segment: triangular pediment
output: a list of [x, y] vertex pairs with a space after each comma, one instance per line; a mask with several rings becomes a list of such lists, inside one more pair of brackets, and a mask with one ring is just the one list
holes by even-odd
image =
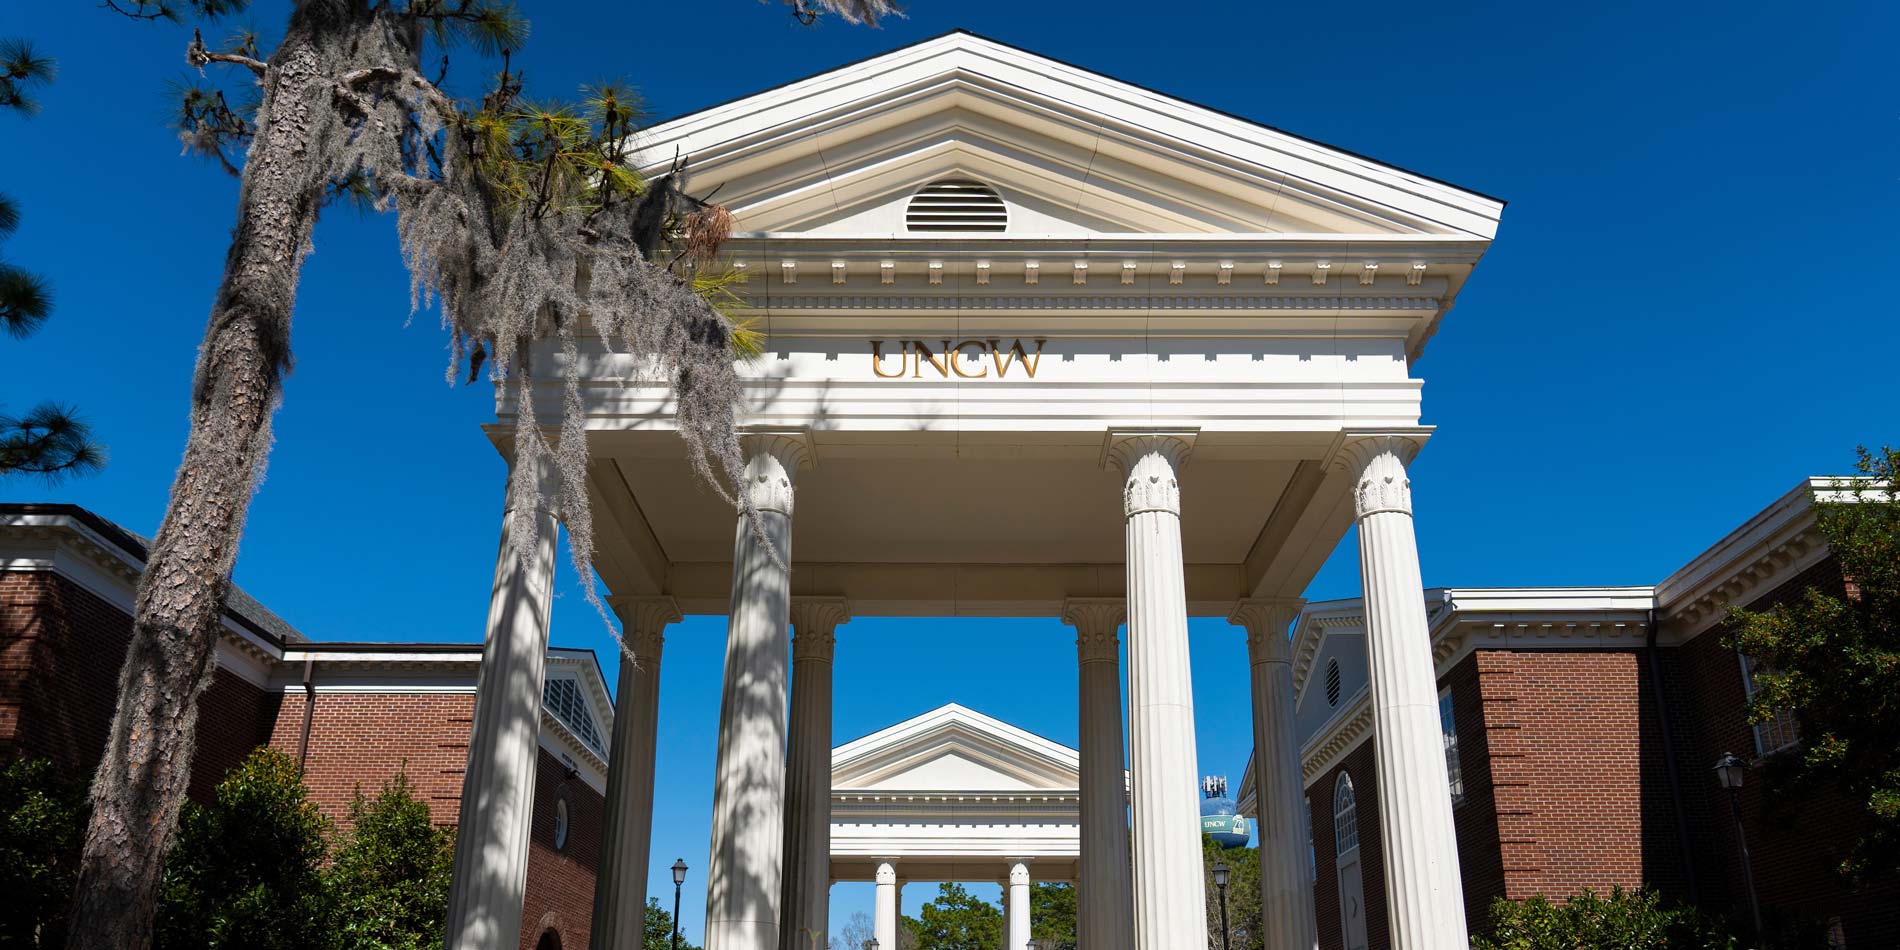
[[1078, 760], [1076, 751], [959, 705], [950, 704], [833, 749], [833, 787], [842, 790], [879, 790], [952, 793], [1069, 790], [1077, 788]]
[[[959, 32], [923, 41], [867, 60], [659, 124], [642, 135], [642, 164], [658, 172], [678, 154], [688, 157], [693, 193], [712, 193], [734, 213], [739, 233], [908, 237], [903, 211], [919, 189], [944, 178], [969, 179], [991, 186], [1009, 207], [1008, 235], [1179, 234], [1426, 235], [1492, 238], [1503, 203], [1485, 196], [981, 37]], [[957, 235], [925, 234], [938, 242]]]

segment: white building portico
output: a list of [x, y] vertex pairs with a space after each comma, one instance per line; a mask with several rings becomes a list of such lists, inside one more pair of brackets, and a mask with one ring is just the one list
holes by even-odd
[[[731, 264], [747, 273], [745, 314], [768, 337], [764, 357], [743, 365], [748, 484], [784, 566], [694, 476], [675, 434], [667, 388], [643, 382], [633, 357], [583, 346], [598, 568], [624, 621], [654, 660], [622, 688], [657, 690], [662, 629], [677, 613], [729, 616], [707, 897], [707, 950], [788, 950], [822, 918], [820, 842], [847, 804], [819, 791], [818, 753], [828, 742], [832, 650], [851, 649], [848, 617], [945, 615], [1061, 617], [1078, 635], [1080, 853], [983, 855], [988, 862], [1027, 857], [1027, 877], [1075, 877], [1087, 950], [1178, 950], [1204, 927], [1187, 617], [1223, 616], [1239, 625], [1231, 650], [1251, 659], [1260, 790], [1298, 793], [1284, 649], [1290, 607], [1351, 524], [1359, 525], [1383, 789], [1442, 788], [1442, 772], [1406, 466], [1429, 438], [1412, 369], [1495, 234], [1501, 201], [960, 31], [656, 125], [640, 142], [652, 172], [687, 157], [693, 194], [715, 193], [735, 217]], [[1458, 879], [1443, 796], [1382, 795], [1396, 948], [1444, 948], [1465, 940], [1461, 903], [1430, 882]], [[517, 559], [503, 549], [483, 682], [528, 682], [532, 643], [544, 641], [551, 555]], [[457, 878], [481, 884], [452, 904], [471, 920], [517, 895], [527, 813], [505, 796], [493, 807], [465, 808]], [[1270, 945], [1311, 946], [1313, 926], [1298, 808], [1272, 801], [1261, 808]], [[644, 704], [612, 749], [625, 842], [640, 842], [651, 797], [653, 720], [667, 710]], [[468, 774], [512, 776], [523, 740], [514, 714], [479, 709]], [[623, 902], [643, 903], [644, 875], [609, 870], [647, 857], [610, 848], [603, 872]], [[502, 926], [457, 930], [456, 949], [514, 945]], [[558, 418], [561, 384], [552, 373], [533, 393], [540, 419]], [[505, 446], [518, 408], [504, 390], [492, 436]], [[638, 941], [615, 924], [595, 927], [595, 948]], [[876, 854], [858, 854], [847, 873], [877, 879]], [[483, 692], [489, 706], [533, 700], [519, 690]], [[1129, 801], [1103, 792], [1127, 767]]]
[[1081, 850], [1079, 760], [1077, 751], [953, 703], [832, 749], [832, 775], [829, 872], [832, 881], [875, 881], [880, 886], [875, 932], [895, 934], [903, 884], [914, 881], [996, 882], [1004, 886], [1007, 933], [1028, 939], [1027, 893], [1030, 882], [1076, 881]]

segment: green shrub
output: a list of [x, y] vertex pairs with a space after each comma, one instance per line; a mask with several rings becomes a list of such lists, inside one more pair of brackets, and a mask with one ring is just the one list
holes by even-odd
[[76, 876], [87, 811], [84, 787], [60, 779], [48, 759], [19, 759], [0, 769], [0, 896], [0, 948], [58, 947], [64, 944], [64, 920], [76, 882]]
[[1472, 950], [1736, 950], [1740, 945], [1719, 922], [1688, 907], [1662, 907], [1659, 894], [1647, 888], [1630, 893], [1616, 886], [1606, 899], [1587, 889], [1558, 906], [1541, 895], [1519, 902], [1497, 898], [1489, 910], [1494, 936], [1472, 938]]
[[329, 907], [320, 869], [327, 852], [330, 823], [309, 798], [293, 759], [270, 748], [256, 749], [218, 784], [214, 803], [208, 807], [185, 804], [176, 843], [168, 857], [161, 886], [156, 945], [163, 950], [315, 950], [323, 946]]
[[405, 775], [400, 775], [371, 800], [358, 789], [350, 808], [351, 836], [339, 849], [325, 877], [331, 901], [332, 935], [337, 950], [368, 948], [383, 950], [433, 950], [442, 946], [453, 853], [453, 832], [433, 826], [427, 804], [417, 798]]

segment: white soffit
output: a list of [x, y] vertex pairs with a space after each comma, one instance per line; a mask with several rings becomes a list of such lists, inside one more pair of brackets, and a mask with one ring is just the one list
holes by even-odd
[[640, 136], [641, 160], [649, 174], [662, 173], [677, 154], [688, 157], [693, 194], [710, 193], [734, 211], [741, 236], [882, 237], [943, 242], [944, 233], [904, 234], [902, 210], [913, 192], [941, 178], [971, 178], [995, 188], [1010, 205], [1011, 235], [1092, 234], [1435, 237], [1490, 241], [1504, 204], [1492, 198], [959, 30], [659, 124]]

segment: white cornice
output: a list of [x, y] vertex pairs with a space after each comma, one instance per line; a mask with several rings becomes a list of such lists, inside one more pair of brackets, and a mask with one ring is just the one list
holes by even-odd
[[1300, 754], [1304, 781], [1308, 782], [1329, 771], [1368, 738], [1372, 735], [1374, 719], [1368, 688], [1363, 688], [1344, 704], [1331, 719], [1302, 746]]
[[[1502, 202], [983, 38], [957, 32], [650, 127], [640, 141], [655, 171], [678, 153], [690, 154], [699, 167], [776, 162], [788, 177], [807, 173], [801, 152], [843, 144], [855, 124], [890, 127], [896, 113], [914, 116], [962, 109], [973, 128], [999, 122], [1032, 126], [1048, 138], [1045, 155], [1066, 143], [1094, 141], [1099, 151], [1134, 169], [1165, 154], [1188, 178], [1273, 191], [1367, 215], [1411, 222], [1421, 230], [1453, 229], [1486, 239], [1494, 236]], [[987, 132], [981, 141], [997, 140], [999, 155], [1012, 137]], [[942, 138], [940, 133], [919, 130], [926, 137]]]
[[1851, 481], [1840, 477], [1812, 477], [1802, 482], [1666, 578], [1656, 588], [1657, 603], [1665, 630], [1678, 639], [1688, 639], [1720, 621], [1729, 607], [1747, 605], [1828, 557], [1827, 541], [1816, 528], [1812, 501], [1816, 492], [1833, 501], [1852, 502]]

